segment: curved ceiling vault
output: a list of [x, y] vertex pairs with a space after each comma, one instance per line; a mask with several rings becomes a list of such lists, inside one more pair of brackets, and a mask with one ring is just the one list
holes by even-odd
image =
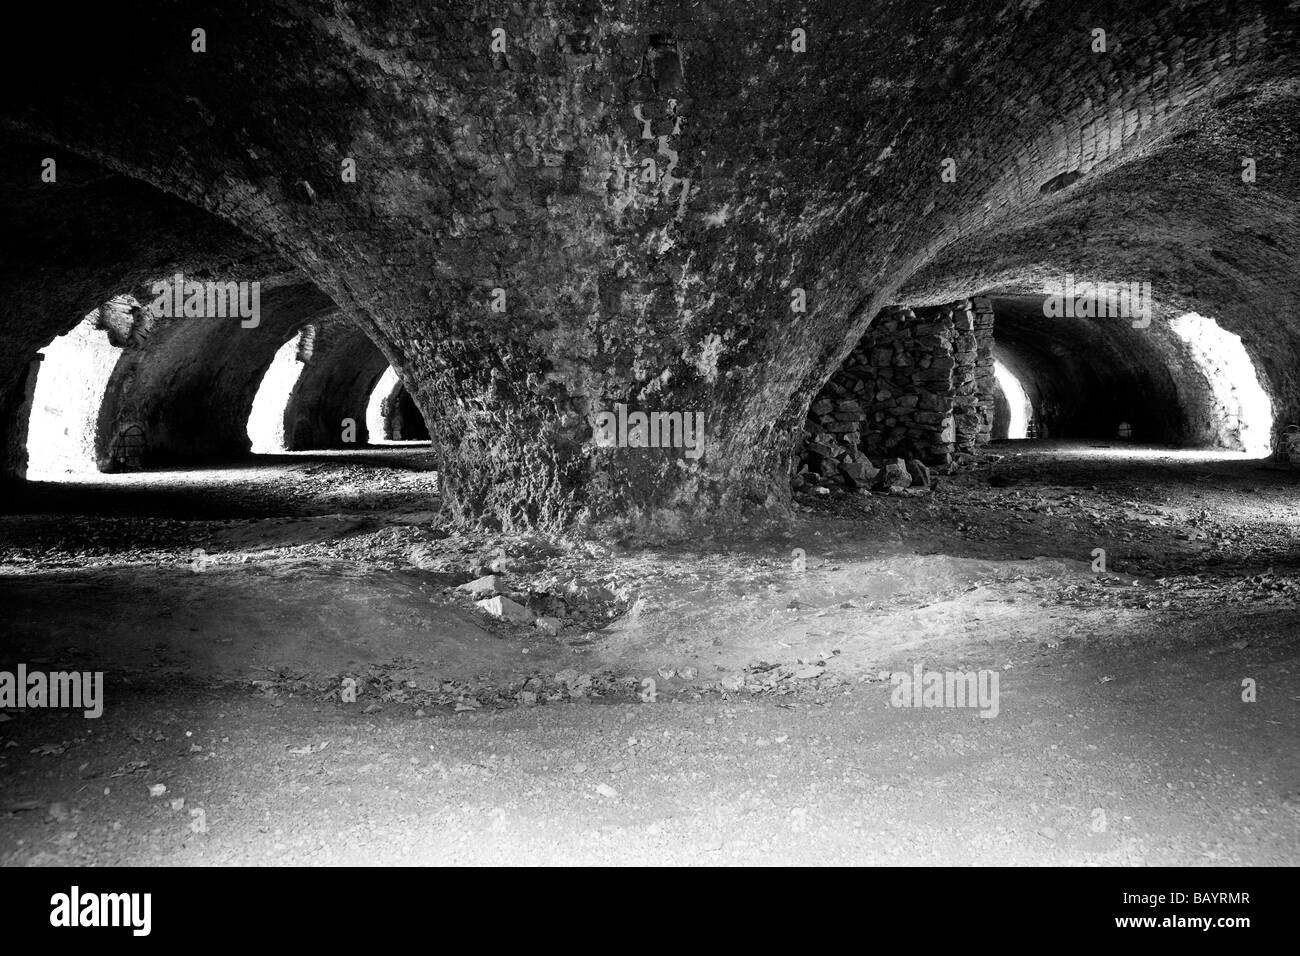
[[[52, 71], [43, 83], [13, 82], [0, 125], [41, 139], [58, 158], [88, 156], [239, 226], [299, 269], [380, 343], [437, 429], [450, 515], [510, 526], [602, 519], [676, 522], [723, 508], [780, 505], [794, 435], [811, 400], [884, 304], [952, 301], [978, 293], [1031, 294], [1068, 269], [1111, 277], [1149, 274], [1163, 308], [1218, 316], [1255, 357], [1285, 418], [1296, 412], [1294, 298], [1296, 174], [1285, 167], [1297, 144], [1293, 83], [1300, 57], [1296, 11], [1286, 5], [970, 2], [955, 10], [899, 0], [867, 4], [812, 0], [793, 14], [784, 3], [670, 3], [623, 8], [560, 0], [489, 12], [428, 3], [314, 7], [272, 18], [252, 0], [226, 0], [124, 17], [105, 9], [46, 33], [50, 62], [92, 62], [102, 49], [149, 49], [128, 71]], [[699, 459], [602, 451], [592, 443], [592, 417], [615, 402], [703, 413], [709, 452]], [[1259, 159], [1259, 181], [1242, 191], [1240, 157]], [[811, 40], [806, 53], [792, 52], [788, 39], [796, 18]], [[190, 51], [190, 32], [200, 20], [209, 37], [206, 53]], [[510, 37], [504, 54], [488, 49], [491, 29]], [[1091, 48], [1096, 27], [1111, 37], [1104, 54]], [[807, 311], [791, 312], [792, 290], [804, 290]]]
[[[256, 386], [280, 343], [311, 321], [324, 327], [325, 361], [313, 365], [308, 384], [320, 374], [330, 386], [358, 374], [364, 382], [388, 363], [366, 333], [339, 314], [333, 302], [275, 254], [216, 217], [144, 183], [77, 157], [64, 158], [57, 167], [62, 190], [51, 190], [37, 178], [18, 176], [51, 150], [21, 135], [0, 137], [0, 198], [7, 220], [24, 228], [4, 232], [1, 284], [10, 307], [0, 328], [0, 422], [3, 426], [4, 474], [24, 473], [30, 401], [39, 366], [33, 364], [37, 350], [74, 327], [112, 296], [128, 295], [145, 307], [153, 300], [152, 285], [180, 273], [188, 279], [257, 282], [261, 292], [261, 321], [247, 328], [238, 319], [176, 318], [123, 314], [105, 334], [120, 353], [105, 389], [91, 437], [99, 466], [110, 467], [116, 438], [131, 425], [144, 431], [148, 459], [155, 464], [218, 460], [248, 452], [245, 426]], [[292, 409], [296, 419], [334, 418], [335, 410], [312, 404], [335, 399], [329, 388], [300, 394]], [[325, 431], [319, 426], [301, 441], [318, 448]]]

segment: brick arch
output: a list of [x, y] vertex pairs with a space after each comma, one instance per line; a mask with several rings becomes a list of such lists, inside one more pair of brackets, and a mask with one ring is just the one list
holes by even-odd
[[1043, 313], [1043, 297], [993, 297], [995, 340], [999, 356], [1020, 382], [1031, 401], [1041, 433], [1054, 438], [1114, 438], [1121, 423], [1129, 424], [1135, 441], [1197, 447], [1213, 444], [1205, 422], [1206, 390], [1193, 363], [1166, 328], [1138, 329], [1122, 318], [1046, 318]]
[[277, 350], [305, 326], [337, 314], [333, 302], [308, 283], [292, 280], [262, 288], [260, 322], [254, 327], [244, 327], [238, 318], [176, 318], [155, 320], [146, 342], [124, 351], [113, 372], [100, 410], [97, 434], [98, 456], [103, 463], [110, 459], [112, 443], [122, 428], [137, 424], [145, 433], [146, 462], [152, 466], [232, 460], [250, 453], [247, 424], [257, 390]]
[[[368, 442], [366, 411], [368, 398], [388, 365], [387, 359], [361, 329], [338, 315], [317, 324], [312, 351], [291, 393], [284, 415], [286, 441], [290, 450], [345, 448]], [[352, 445], [344, 440], [344, 419], [353, 422]]]
[[430, 434], [427, 424], [404, 383], [399, 379], [381, 401], [381, 408], [385, 426], [383, 438], [390, 440], [429, 440]]
[[[269, 18], [255, 2], [225, 2], [129, 18], [110, 13], [59, 29], [56, 59], [93, 63], [101, 48], [148, 48], [134, 68], [18, 84], [3, 119], [146, 180], [234, 223], [286, 257], [359, 322], [401, 368], [426, 416], [434, 407], [451, 514], [513, 527], [615, 519], [677, 527], [689, 514], [780, 507], [791, 439], [811, 400], [884, 304], [915, 300], [899, 291], [922, 268], [941, 276], [949, 249], [1071, 203], [1081, 186], [1139, 159], [1198, 118], [1198, 111], [1247, 87], [1295, 71], [1295, 21], [1279, 4], [1243, 14], [1206, 1], [1175, 6], [1049, 2], [1013, 11], [1000, 1], [967, 4], [958, 22], [945, 10], [902, 1], [858, 7], [817, 0], [800, 9], [814, 46], [802, 56], [787, 49], [791, 15], [783, 3], [654, 4], [622, 12], [569, 0], [551, 0], [497, 17], [415, 2]], [[593, 447], [592, 417], [617, 401], [705, 413], [708, 453], [701, 459]], [[502, 25], [512, 43], [504, 56], [487, 51], [488, 29]], [[204, 20], [209, 52], [189, 53], [189, 30]], [[791, 314], [788, 295], [796, 285], [808, 292], [809, 311]], [[1104, 25], [1114, 46], [1093, 54], [1089, 33]], [[361, 175], [349, 185], [338, 174], [341, 159], [356, 159]], [[660, 164], [653, 184], [636, 176], [646, 159]], [[507, 292], [506, 312], [487, 308], [496, 288]], [[121, 129], [165, 129], [166, 136], [121, 136]], [[957, 162], [953, 184], [938, 175], [946, 158]], [[969, 284], [946, 302], [983, 288]]]
[[[1112, 403], [1095, 377], [1129, 369], [1126, 405], [1150, 404], [1162, 409], [1163, 422], [1149, 420], [1148, 437], [1196, 445], [1205, 443], [1214, 429], [1201, 408], [1203, 386], [1190, 366], [1190, 356], [1169, 333], [1168, 320], [1184, 312], [1212, 315], [1222, 327], [1239, 336], [1274, 406], [1276, 440], [1288, 423], [1300, 420], [1300, 327], [1293, 318], [1300, 309], [1300, 275], [1293, 266], [1300, 243], [1300, 177], [1289, 163], [1275, 161], [1280, 150], [1300, 135], [1300, 83], [1288, 80], [1265, 84], [1198, 110], [1195, 124], [1124, 167], [1068, 187], [1069, 199], [1043, 213], [953, 245], [910, 280], [903, 294], [921, 301], [944, 300], [958, 290], [1036, 300], [1068, 276], [1083, 281], [1148, 280], [1158, 308], [1151, 328], [1138, 332], [1123, 322], [1039, 322], [1021, 327], [1009, 344], [1026, 358], [1035, 353], [1043, 370], [1039, 381], [1070, 382], [1070, 363], [1050, 358], [1054, 349], [1073, 357], [1076, 372], [1091, 363], [1095, 390], [1101, 388], [1101, 405]], [[1258, 157], [1256, 182], [1242, 182], [1242, 157]]]
[[[14, 227], [0, 231], [0, 292], [7, 305], [0, 332], [0, 477], [19, 478], [25, 474], [30, 401], [38, 370], [35, 353], [113, 297], [146, 288], [155, 279], [178, 270], [195, 275], [215, 275], [236, 262], [251, 275], [269, 277], [290, 271], [287, 265], [228, 224], [149, 185], [23, 135], [0, 134], [0, 218]], [[38, 173], [42, 157], [56, 156], [59, 189], [41, 182]]]

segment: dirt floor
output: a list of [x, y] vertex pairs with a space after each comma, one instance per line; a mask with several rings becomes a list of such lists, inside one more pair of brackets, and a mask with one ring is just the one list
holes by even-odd
[[[421, 447], [260, 458], [248, 466], [37, 483], [5, 501], [0, 519], [0, 669], [105, 671], [104, 716], [24, 708], [0, 712], [0, 864], [454, 863], [715, 863], [1298, 864], [1300, 847], [1300, 472], [1235, 455], [1060, 442], [996, 443], [979, 471], [944, 479], [929, 494], [799, 496], [798, 520], [749, 537], [656, 546], [450, 534], [440, 523], [432, 455]], [[997, 673], [999, 697], [991, 720], [972, 707], [895, 707], [892, 673], [917, 669]], [[500, 593], [561, 623], [558, 633], [490, 618], [458, 586], [495, 570]]]

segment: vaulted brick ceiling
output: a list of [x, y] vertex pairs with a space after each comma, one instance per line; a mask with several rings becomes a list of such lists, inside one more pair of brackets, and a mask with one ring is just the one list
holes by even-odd
[[[10, 76], [2, 128], [43, 144], [70, 171], [48, 193], [79, 189], [75, 156], [153, 185], [239, 230], [307, 276], [398, 362], [434, 429], [452, 514], [510, 526], [610, 520], [678, 525], [692, 515], [782, 506], [789, 449], [810, 398], [885, 303], [943, 301], [979, 292], [1033, 292], [1060, 271], [1149, 274], [1171, 307], [1201, 306], [1238, 324], [1249, 345], [1294, 350], [1297, 174], [1287, 164], [1299, 143], [1292, 107], [1300, 44], [1295, 9], [1285, 4], [984, 2], [954, 4], [809, 2], [443, 4], [429, 2], [264, 4], [226, 0], [138, 14], [109, 10], [12, 34], [28, 48], [5, 69], [45, 62], [40, 78]], [[593, 448], [590, 417], [617, 402], [705, 412], [709, 451], [701, 461]], [[1275, 368], [1274, 391], [1297, 409], [1296, 372]], [[1241, 156], [1258, 159], [1258, 182], [1241, 183]], [[792, 288], [807, 290], [808, 312], [791, 312]], [[206, 30], [206, 53], [191, 52], [193, 28]], [[791, 50], [793, 29], [806, 30], [807, 52]], [[505, 289], [505, 313], [491, 311], [492, 289]], [[42, 205], [29, 232], [51, 231]], [[495, 28], [504, 30], [505, 53], [490, 50]], [[1106, 30], [1107, 52], [1093, 52], [1096, 29]], [[342, 178], [344, 160], [355, 160], [356, 182]], [[9, 182], [40, 172], [5, 168]]]

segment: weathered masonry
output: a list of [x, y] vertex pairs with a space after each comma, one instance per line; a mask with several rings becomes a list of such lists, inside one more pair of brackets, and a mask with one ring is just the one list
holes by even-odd
[[990, 440], [994, 407], [993, 310], [987, 299], [964, 300], [940, 307], [911, 309], [900, 307], [886, 308], [876, 319], [842, 365], [812, 402], [804, 431], [800, 483], [869, 486], [882, 480], [875, 473], [890, 459], [915, 460], [946, 473], [970, 461], [976, 449]]
[[[133, 16], [91, 7], [70, 27], [53, 11], [32, 11], [46, 22], [12, 32], [40, 62], [96, 64], [108, 49], [150, 50], [127, 70], [50, 70], [34, 83], [7, 57], [0, 135], [5, 220], [21, 224], [0, 239], [8, 313], [0, 335], [0, 469], [20, 476], [23, 412], [34, 353], [101, 304], [176, 272], [212, 281], [262, 282], [266, 320], [212, 347], [226, 374], [229, 414], [179, 414], [215, 392], [201, 379], [154, 423], [124, 419], [126, 434], [188, 457], [214, 443], [187, 434], [213, 423], [223, 454], [243, 444], [244, 355], [272, 355], [273, 291], [301, 283], [320, 297], [308, 319], [336, 311], [372, 343], [371, 367], [303, 381], [305, 403], [336, 389], [357, 394], [381, 361], [394, 369], [430, 429], [448, 515], [468, 528], [664, 528], [788, 513], [805, 421], [816, 401], [814, 437], [859, 434], [861, 453], [958, 467], [989, 430], [988, 365], [976, 296], [1025, 298], [1025, 319], [997, 323], [1052, 436], [1131, 425], [1134, 440], [1233, 433], [1232, 422], [1190, 412], [1199, 383], [1167, 372], [1183, 347], [1161, 339], [1171, 319], [1197, 312], [1240, 338], [1273, 405], [1273, 446], [1300, 417], [1299, 181], [1293, 164], [1300, 30], [1291, 4], [972, 1], [961, 10], [903, 0], [715, 3], [546, 0], [524, 5], [394, 1], [379, 5], [315, 4], [272, 18], [257, 0], [198, 0]], [[1155, 320], [1148, 329], [1110, 330], [1077, 318], [1045, 327], [1033, 301], [1068, 276], [1150, 282]], [[704, 416], [706, 431], [698, 459], [596, 444], [595, 415], [615, 406]], [[337, 407], [297, 411], [285, 429], [293, 443], [333, 440]], [[1110, 371], [1071, 343], [1111, 348]], [[827, 388], [853, 350], [856, 381]], [[806, 311], [791, 313], [793, 289], [804, 290]], [[1097, 386], [1083, 399], [1060, 383]], [[1096, 50], [1093, 27], [1114, 41]]]

